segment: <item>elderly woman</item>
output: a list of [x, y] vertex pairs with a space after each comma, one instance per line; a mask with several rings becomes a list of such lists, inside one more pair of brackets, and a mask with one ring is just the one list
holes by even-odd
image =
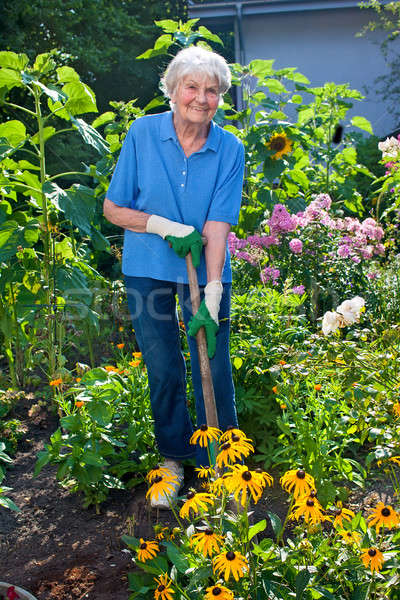
[[[244, 165], [244, 150], [240, 141], [231, 133], [222, 129], [212, 121], [222, 97], [230, 86], [230, 72], [224, 59], [217, 54], [199, 47], [190, 47], [179, 52], [169, 65], [162, 80], [163, 90], [170, 99], [172, 111], [143, 117], [135, 121], [128, 132], [104, 203], [104, 215], [111, 222], [125, 230], [122, 267], [126, 285], [128, 304], [138, 344], [147, 367], [156, 440], [165, 465], [178, 479], [170, 500], [177, 496], [183, 480], [182, 460], [196, 457], [198, 464], [206, 465], [208, 460], [204, 452], [190, 444], [193, 427], [187, 406], [185, 361], [181, 349], [176, 307], [177, 294], [188, 334], [198, 428], [206, 421], [195, 334], [201, 325], [205, 327], [220, 428], [224, 430], [237, 424], [229, 349], [229, 327], [231, 271], [227, 241], [230, 225], [237, 223], [241, 200]], [[190, 250], [197, 271], [202, 301], [198, 313], [192, 317], [185, 257]], [[168, 498], [164, 496], [151, 505], [169, 508]], [[201, 236], [207, 240], [204, 251]]]

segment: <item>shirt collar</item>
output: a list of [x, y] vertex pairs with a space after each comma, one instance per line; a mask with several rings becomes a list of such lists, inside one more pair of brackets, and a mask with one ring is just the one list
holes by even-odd
[[[172, 139], [179, 144], [179, 142], [173, 123], [172, 115], [173, 115], [172, 111], [167, 111], [164, 116], [161, 122], [160, 131], [160, 138], [163, 142], [169, 139]], [[219, 143], [217, 127], [213, 121], [211, 121], [209, 133], [206, 141], [204, 145], [198, 152], [204, 152], [209, 149], [217, 153]]]

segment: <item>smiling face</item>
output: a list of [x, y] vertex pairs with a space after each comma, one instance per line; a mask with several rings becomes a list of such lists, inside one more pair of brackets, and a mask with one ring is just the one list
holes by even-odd
[[201, 74], [192, 74], [184, 77], [178, 85], [171, 97], [171, 100], [174, 105], [174, 113], [177, 119], [183, 123], [197, 125], [205, 125], [209, 123], [215, 114], [219, 103], [219, 88], [217, 80]]

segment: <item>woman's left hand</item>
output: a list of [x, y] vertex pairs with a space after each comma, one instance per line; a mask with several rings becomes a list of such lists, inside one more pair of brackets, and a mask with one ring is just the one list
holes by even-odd
[[201, 303], [198, 312], [189, 320], [188, 332], [190, 336], [195, 336], [201, 327], [204, 326], [206, 337], [208, 355], [210, 359], [215, 355], [216, 349], [216, 336], [219, 328], [218, 315], [223, 289], [222, 283], [218, 279], [208, 283], [204, 290], [205, 297]]

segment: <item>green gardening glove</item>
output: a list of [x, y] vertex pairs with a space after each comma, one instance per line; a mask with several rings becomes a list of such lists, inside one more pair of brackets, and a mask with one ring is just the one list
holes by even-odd
[[188, 327], [188, 334], [194, 337], [202, 326], [205, 328], [208, 355], [210, 359], [215, 355], [216, 349], [216, 336], [219, 326], [210, 315], [206, 305], [205, 300], [203, 300], [200, 305], [199, 309], [194, 316], [191, 317]]
[[167, 240], [171, 247], [180, 258], [184, 258], [191, 251], [194, 268], [197, 268], [200, 264], [201, 253], [203, 247], [202, 238], [200, 234], [192, 225], [188, 225], [181, 223], [156, 215], [151, 215], [146, 224], [146, 232], [156, 234]]
[[177, 237], [169, 235], [165, 238], [170, 244], [172, 248], [179, 257], [184, 258], [191, 251], [193, 265], [196, 269], [200, 264], [200, 260], [203, 247], [202, 238], [198, 231], [194, 229], [192, 233], [183, 237]]

